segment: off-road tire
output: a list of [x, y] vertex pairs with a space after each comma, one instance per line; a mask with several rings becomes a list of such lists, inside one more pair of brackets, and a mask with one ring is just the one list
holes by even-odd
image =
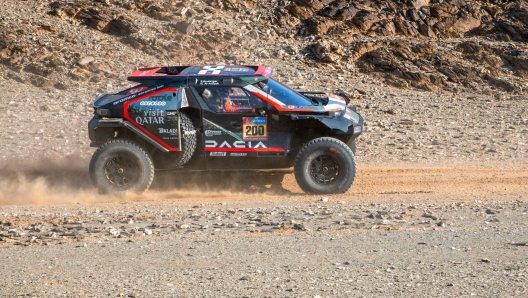
[[294, 174], [297, 182], [303, 191], [308, 193], [321, 194], [344, 193], [350, 188], [354, 181], [356, 172], [356, 164], [354, 155], [348, 145], [341, 141], [330, 137], [323, 137], [314, 139], [304, 145], [298, 153], [294, 163]]
[[167, 152], [167, 153], [156, 150], [153, 154], [153, 161], [156, 169], [173, 169], [182, 166], [189, 161], [192, 157], [196, 149], [197, 142], [197, 138], [193, 124], [191, 119], [184, 112], [179, 112], [180, 121], [182, 137], [182, 146], [181, 151], [175, 152]]
[[137, 193], [141, 193], [147, 190], [150, 186], [154, 177], [154, 166], [150, 156], [141, 146], [134, 142], [126, 139], [113, 139], [105, 143], [98, 148], [93, 155], [89, 167], [89, 171], [91, 180], [95, 187], [97, 187], [101, 193], [123, 193], [129, 191]]

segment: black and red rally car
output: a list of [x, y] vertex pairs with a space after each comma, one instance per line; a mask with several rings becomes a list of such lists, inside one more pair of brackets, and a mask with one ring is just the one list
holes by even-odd
[[171, 169], [181, 171], [255, 170], [289, 168], [293, 167], [295, 177], [302, 190], [311, 193], [342, 193], [348, 190], [354, 181], [356, 172], [355, 151], [355, 139], [363, 132], [363, 120], [353, 107], [347, 107], [348, 98], [316, 91], [294, 91], [271, 78], [272, 68], [264, 66], [221, 65], [217, 66], [179, 66], [144, 68], [134, 72], [127, 78], [138, 85], [115, 94], [103, 94], [96, 99], [94, 105], [94, 116], [89, 122], [89, 135], [92, 147], [98, 147], [90, 162], [90, 176], [94, 184], [103, 192], [146, 191], [152, 183], [156, 169]]

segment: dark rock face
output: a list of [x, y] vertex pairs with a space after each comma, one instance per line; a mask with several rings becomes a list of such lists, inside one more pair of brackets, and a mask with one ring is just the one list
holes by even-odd
[[[224, 0], [205, 0], [198, 3], [187, 0], [176, 1], [162, 0], [80, 0], [76, 1], [57, 1], [40, 6], [41, 21], [21, 27], [12, 20], [0, 27], [0, 63], [15, 71], [24, 71], [35, 75], [34, 81], [40, 86], [58, 72], [66, 73], [74, 81], [102, 81], [104, 77], [115, 75], [110, 72], [112, 61], [107, 60], [106, 49], [125, 47], [151, 57], [160, 61], [214, 61], [224, 56], [227, 64], [243, 60], [248, 63], [261, 59], [292, 59], [302, 64], [351, 72], [358, 70], [386, 83], [403, 88], [412, 87], [429, 90], [469, 88], [473, 91], [478, 90], [519, 91], [528, 90], [522, 81], [528, 77], [527, 48], [525, 44], [528, 39], [528, 7], [522, 1], [396, 0], [294, 0], [290, 1]], [[93, 56], [95, 61], [81, 67], [77, 62], [86, 47], [87, 38], [79, 36], [76, 31], [80, 28], [94, 33], [97, 49], [85, 55]]]
[[[321, 62], [334, 64], [347, 63], [355, 64], [362, 72], [381, 77], [386, 83], [397, 86], [410, 86], [428, 90], [437, 90], [453, 84], [467, 86], [477, 83], [487, 85], [494, 89], [509, 91], [519, 89], [499, 78], [492, 78], [502, 74], [501, 66], [514, 69], [515, 76], [526, 78], [526, 52], [521, 45], [502, 45], [501, 41], [528, 41], [528, 9], [518, 1], [456, 1], [452, 0], [438, 1], [402, 1], [398, 0], [384, 1], [365, 0], [352, 2], [341, 0], [323, 2], [317, 1], [300, 0], [291, 2], [288, 8], [289, 13], [301, 21], [298, 32], [302, 36], [317, 35], [324, 36], [324, 40], [336, 42], [349, 49], [341, 54], [333, 53], [320, 43], [313, 44], [311, 50], [314, 59]], [[460, 38], [478, 38], [486, 36], [486, 41], [479, 42], [455, 41]], [[365, 46], [363, 38], [375, 38]], [[504, 50], [509, 47], [513, 47], [520, 53]]]
[[[362, 34], [384, 36], [389, 35], [401, 35], [414, 37], [418, 31], [424, 38], [432, 38], [437, 36], [441, 38], [459, 37], [460, 34], [472, 34], [477, 33], [488, 35], [503, 33], [508, 35], [513, 40], [526, 41], [528, 32], [528, 8], [522, 7], [519, 1], [513, 1], [502, 4], [498, 1], [495, 5], [487, 1], [401, 1], [397, 0], [387, 1], [356, 1], [352, 2], [343, 0], [329, 1], [320, 1], [298, 0], [291, 3], [288, 7], [288, 11], [294, 16], [304, 21], [308, 21], [308, 25], [316, 27], [320, 21], [325, 23], [326, 19], [345, 21], [351, 20], [350, 26], [359, 30]], [[389, 23], [393, 23], [396, 27], [396, 31], [378, 29]], [[308, 32], [316, 32], [317, 30], [308, 30]]]

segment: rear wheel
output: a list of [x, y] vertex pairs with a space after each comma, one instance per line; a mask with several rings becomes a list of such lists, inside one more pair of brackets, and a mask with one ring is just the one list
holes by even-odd
[[129, 140], [123, 139], [114, 139], [107, 142], [98, 148], [92, 157], [89, 168], [90, 176], [93, 184], [103, 193], [120, 193], [130, 191], [140, 193], [146, 191], [151, 184], [154, 176], [154, 166], [148, 153], [138, 144]]
[[356, 165], [354, 156], [350, 148], [343, 142], [333, 138], [325, 137], [312, 140], [303, 146], [297, 155], [294, 165], [294, 174], [297, 182], [303, 191], [310, 193], [320, 194], [343, 193], [349, 189], [354, 181], [356, 172]]

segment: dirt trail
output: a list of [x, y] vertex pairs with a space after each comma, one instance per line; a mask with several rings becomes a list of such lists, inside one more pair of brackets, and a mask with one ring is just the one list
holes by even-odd
[[[292, 174], [287, 174], [283, 181], [284, 192], [272, 190], [248, 191], [233, 191], [231, 187], [204, 190], [199, 184], [191, 185], [186, 189], [165, 187], [163, 190], [155, 189], [141, 195], [111, 196], [100, 195], [92, 187], [83, 161], [69, 159], [59, 163], [51, 163], [41, 162], [30, 166], [13, 163], [4, 166], [0, 174], [0, 205], [20, 205], [35, 204], [39, 205], [56, 204], [100, 203], [130, 201], [178, 201], [178, 204], [194, 204], [198, 202], [225, 202], [229, 201], [251, 205], [257, 199], [274, 204], [281, 202], [286, 203], [299, 200], [313, 200], [314, 196], [306, 195], [299, 188]], [[372, 202], [376, 203], [395, 202], [407, 203], [418, 202], [436, 202], [474, 200], [501, 200], [522, 199], [528, 191], [528, 169], [470, 167], [448, 168], [437, 167], [425, 168], [385, 167], [366, 167], [358, 170], [355, 183], [346, 194], [327, 196], [334, 199], [352, 202]]]
[[510, 194], [525, 193], [528, 189], [525, 184], [528, 182], [528, 170], [518, 169], [472, 168], [454, 168], [450, 169], [438, 168], [415, 169], [409, 168], [396, 168], [394, 169], [365, 169], [359, 171], [357, 183], [354, 186], [352, 193], [363, 194], [386, 194], [439, 193], [454, 195]]

